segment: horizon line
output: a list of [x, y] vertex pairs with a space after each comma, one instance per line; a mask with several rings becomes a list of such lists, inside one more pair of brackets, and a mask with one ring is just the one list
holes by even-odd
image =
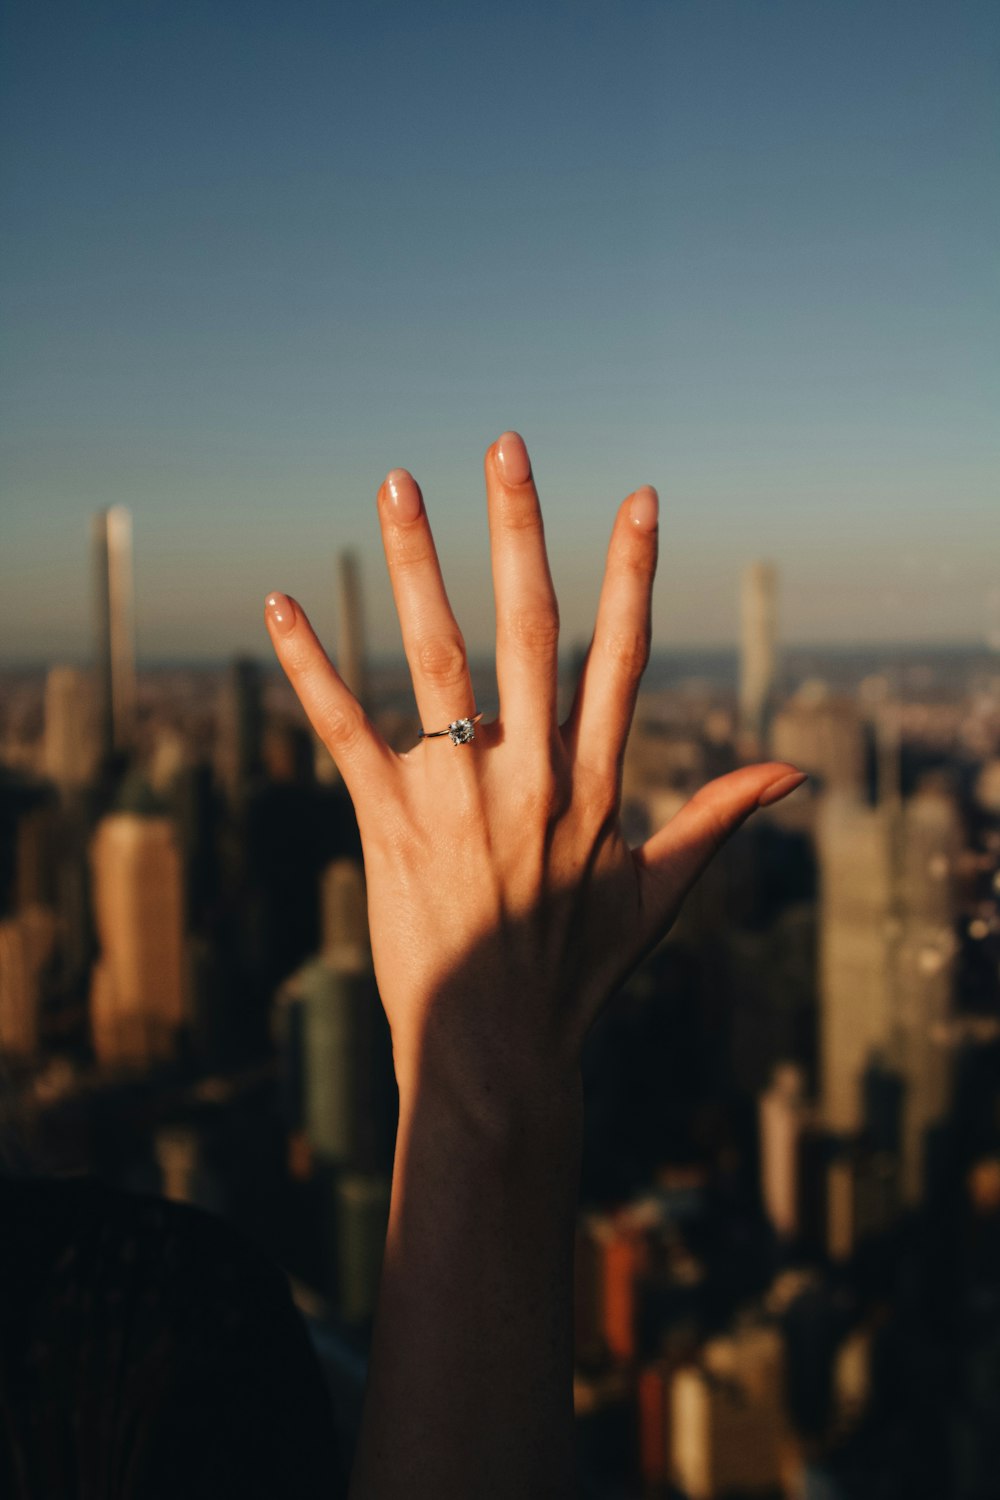
[[[1000, 666], [1000, 641], [994, 644], [982, 638], [933, 640], [915, 638], [908, 640], [802, 640], [777, 643], [775, 655], [815, 652], [834, 654], [885, 652], [962, 652], [996, 656]], [[267, 654], [237, 649], [219, 655], [194, 656], [144, 653], [136, 658], [136, 668], [140, 671], [175, 669], [223, 669], [238, 659], [255, 659], [279, 672], [279, 663], [275, 660], [269, 663]], [[72, 654], [37, 657], [0, 657], [0, 672], [41, 672], [57, 666], [85, 668], [94, 663], [90, 653], [84, 656]], [[650, 661], [684, 654], [712, 656], [738, 655], [741, 649], [740, 642], [719, 643], [684, 642], [652, 647]], [[368, 653], [368, 666], [380, 669], [408, 667], [404, 654], [400, 651], [393, 653]], [[495, 653], [488, 651], [467, 653], [470, 664], [487, 665], [495, 660]], [[568, 660], [590, 644], [582, 639], [559, 652], [559, 661]]]

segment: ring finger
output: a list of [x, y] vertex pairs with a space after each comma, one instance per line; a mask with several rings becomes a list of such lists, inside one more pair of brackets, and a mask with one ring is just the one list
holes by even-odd
[[385, 554], [422, 728], [431, 732], [446, 728], [452, 721], [476, 712], [463, 637], [450, 607], [420, 489], [408, 471], [397, 468], [389, 473], [379, 492], [378, 505]]

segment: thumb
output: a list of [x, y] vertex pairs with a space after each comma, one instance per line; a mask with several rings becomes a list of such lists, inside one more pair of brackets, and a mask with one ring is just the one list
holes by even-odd
[[806, 773], [786, 762], [772, 762], [739, 768], [706, 784], [658, 831], [632, 853], [639, 873], [643, 907], [655, 927], [663, 929], [676, 915], [687, 894], [718, 850], [756, 809], [779, 801], [808, 779]]

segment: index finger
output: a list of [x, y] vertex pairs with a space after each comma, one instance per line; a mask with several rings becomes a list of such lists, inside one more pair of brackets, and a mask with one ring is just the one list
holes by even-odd
[[301, 606], [284, 594], [273, 592], [265, 600], [265, 618], [275, 652], [312, 725], [339, 768], [355, 807], [360, 814], [359, 795], [374, 777], [384, 777], [395, 761], [394, 753], [380, 735], [329, 660]]

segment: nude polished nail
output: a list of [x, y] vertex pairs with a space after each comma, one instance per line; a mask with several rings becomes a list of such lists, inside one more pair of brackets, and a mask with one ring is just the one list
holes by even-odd
[[658, 523], [658, 513], [659, 505], [657, 491], [651, 486], [642, 486], [632, 497], [630, 507], [630, 519], [637, 529], [648, 532], [654, 531]]
[[419, 489], [413, 477], [404, 469], [394, 469], [387, 475], [385, 486], [390, 514], [399, 522], [411, 522], [419, 516], [421, 508], [421, 499]]
[[294, 603], [285, 594], [278, 592], [268, 594], [265, 603], [267, 613], [277, 632], [282, 635], [288, 634], [294, 626], [296, 621], [296, 613]]
[[758, 808], [768, 806], [780, 800], [807, 780], [807, 773], [798, 771], [788, 773], [767, 787], [759, 797], [757, 804]]
[[509, 430], [498, 439], [496, 447], [496, 459], [500, 475], [506, 483], [513, 486], [524, 484], [531, 478], [531, 467], [525, 443], [519, 434]]

